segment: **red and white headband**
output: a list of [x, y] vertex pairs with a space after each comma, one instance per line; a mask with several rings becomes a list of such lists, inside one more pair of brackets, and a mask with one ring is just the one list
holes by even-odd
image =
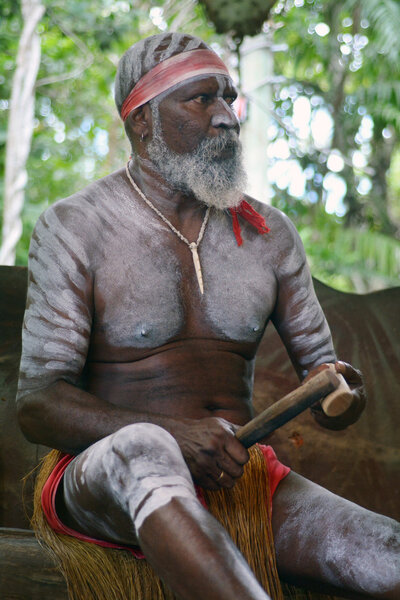
[[122, 104], [121, 113], [122, 120], [125, 121], [132, 110], [141, 106], [165, 91], [177, 84], [195, 76], [206, 74], [221, 74], [229, 77], [229, 73], [227, 68], [223, 62], [213, 51], [205, 49], [197, 49], [181, 53], [173, 56], [158, 64], [141, 78], [136, 84]]

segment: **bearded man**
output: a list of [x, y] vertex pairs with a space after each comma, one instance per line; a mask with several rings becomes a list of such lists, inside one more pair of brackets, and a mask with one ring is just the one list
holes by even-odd
[[[336, 361], [328, 325], [317, 300], [299, 237], [290, 221], [277, 210], [243, 198], [245, 176], [241, 165], [238, 121], [231, 107], [237, 93], [225, 65], [205, 43], [188, 35], [170, 33], [149, 37], [130, 48], [120, 61], [114, 95], [133, 149], [129, 165], [50, 207], [41, 217], [33, 235], [30, 253], [30, 279], [24, 330], [18, 402], [21, 427], [29, 440], [66, 452], [43, 494], [43, 510], [57, 531], [110, 546], [140, 546], [150, 563], [180, 599], [259, 600], [268, 598], [229, 536], [199, 502], [193, 483], [208, 489], [230, 488], [242, 474], [249, 454], [233, 434], [252, 417], [252, 384], [256, 351], [268, 321], [274, 322], [301, 379], [322, 365]], [[394, 521], [355, 506], [297, 475], [279, 463], [270, 447], [265, 453], [274, 496], [272, 523], [280, 572], [303, 575], [376, 598], [400, 598], [399, 526]], [[314, 412], [320, 423], [337, 429], [356, 421], [364, 405], [360, 376], [351, 366], [336, 362], [336, 367], [353, 385], [353, 404], [343, 417], [327, 418], [317, 407]]]

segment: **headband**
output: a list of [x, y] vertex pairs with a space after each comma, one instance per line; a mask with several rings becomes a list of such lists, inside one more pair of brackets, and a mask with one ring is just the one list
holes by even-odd
[[205, 49], [198, 49], [181, 53], [173, 56], [158, 64], [148, 72], [138, 81], [122, 104], [121, 113], [122, 120], [125, 121], [132, 110], [141, 106], [176, 84], [186, 80], [192, 77], [204, 74], [221, 74], [229, 77], [229, 71], [221, 59], [213, 51]]

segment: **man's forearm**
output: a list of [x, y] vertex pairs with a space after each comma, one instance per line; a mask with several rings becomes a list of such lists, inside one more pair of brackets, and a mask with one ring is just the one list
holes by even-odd
[[[55, 448], [67, 453], [76, 455], [92, 444], [126, 426], [138, 423], [152, 423], [165, 429], [175, 438], [195, 482], [205, 488], [216, 489], [233, 485], [234, 480], [243, 473], [243, 466], [249, 458], [247, 451], [234, 435], [237, 426], [217, 417], [211, 417], [198, 419], [186, 418], [175, 418], [155, 413], [138, 412], [128, 408], [116, 406], [82, 390], [63, 380], [55, 383], [49, 387], [19, 398], [19, 419], [21, 428], [29, 441]], [[224, 476], [221, 480], [221, 471]]]
[[156, 424], [166, 429], [173, 434], [175, 428], [179, 424], [177, 420], [163, 415], [135, 411], [128, 408], [116, 406], [76, 387], [61, 379], [47, 388], [36, 391], [19, 399], [18, 404], [18, 414], [20, 426], [27, 439], [33, 443], [42, 444], [72, 454], [77, 454], [93, 443], [127, 425], [140, 422], [147, 422]]

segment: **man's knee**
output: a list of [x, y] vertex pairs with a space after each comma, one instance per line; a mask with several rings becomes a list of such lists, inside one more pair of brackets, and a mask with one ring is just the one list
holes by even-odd
[[134, 525], [136, 533], [146, 517], [155, 510], [166, 504], [174, 497], [195, 498], [195, 492], [192, 479], [177, 442], [167, 431], [153, 424], [140, 423], [127, 426], [94, 444], [75, 459], [68, 467], [64, 477], [64, 495], [66, 504], [77, 521], [85, 520], [89, 511], [101, 516], [106, 506], [109, 515], [122, 511]]
[[382, 516], [382, 523], [377, 532], [375, 538], [374, 553], [377, 562], [373, 566], [381, 580], [376, 591], [382, 593], [378, 597], [386, 598], [396, 600], [400, 597], [400, 523], [392, 519]]
[[[331, 563], [341, 564], [343, 574], [348, 569], [349, 573], [353, 573], [354, 581], [354, 589], [377, 598], [384, 598], [396, 600], [400, 597], [400, 523], [383, 515], [350, 504], [353, 509], [349, 511], [349, 522], [345, 528], [345, 535], [341, 543], [337, 544], [333, 551], [331, 542], [331, 556], [338, 558]], [[345, 564], [343, 564], [343, 555], [346, 551]], [[346, 525], [345, 517], [342, 522]]]
[[111, 436], [111, 455], [110, 460], [112, 464], [111, 473], [115, 474], [125, 472], [124, 482], [121, 487], [137, 532], [146, 518], [154, 511], [168, 503], [175, 497], [195, 498], [195, 492], [193, 482], [189, 471], [176, 440], [164, 429], [154, 424], [138, 423], [123, 428]]
[[171, 434], [160, 426], [150, 423], [137, 423], [123, 427], [109, 437], [111, 444], [110, 448], [112, 452], [118, 455], [120, 459], [126, 462], [140, 458], [148, 459], [150, 461], [153, 457], [162, 456], [176, 461], [178, 456], [183, 459], [178, 444]]

